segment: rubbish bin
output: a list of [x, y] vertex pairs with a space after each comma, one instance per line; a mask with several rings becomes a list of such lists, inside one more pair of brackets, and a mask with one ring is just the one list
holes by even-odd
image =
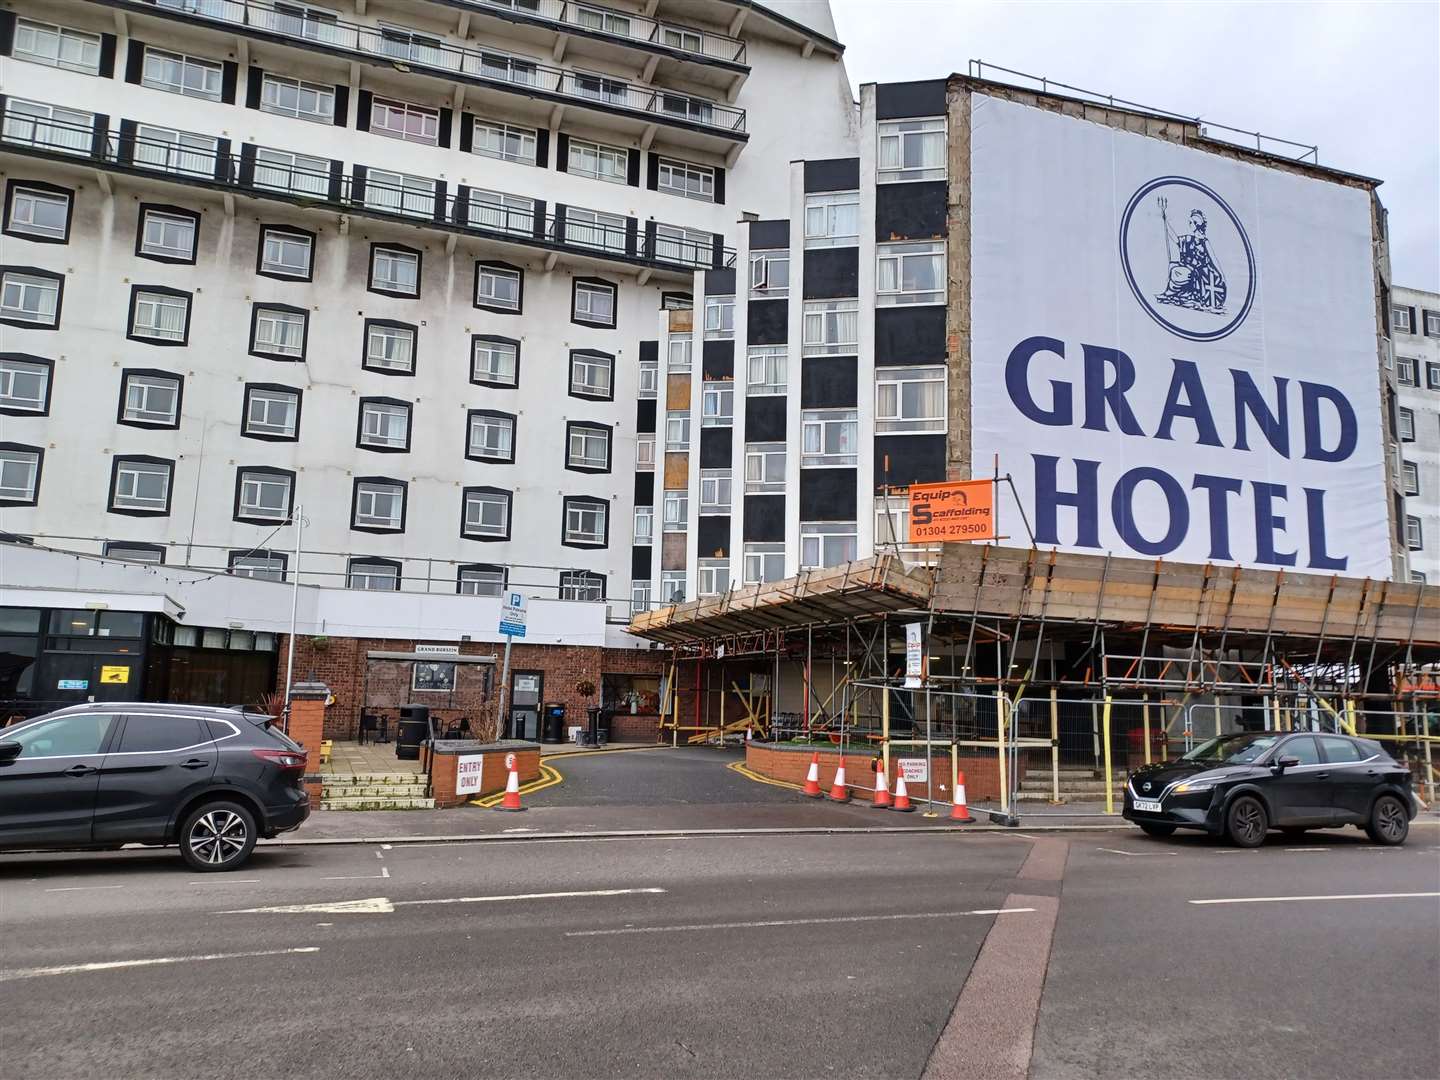
[[614, 712], [614, 708], [602, 707], [598, 714], [598, 727], [599, 745], [604, 746], [609, 742], [612, 734], [612, 724]]
[[420, 747], [428, 736], [428, 706], [408, 704], [400, 707], [395, 743], [397, 759], [406, 760], [418, 760]]
[[566, 710], [564, 703], [553, 702], [547, 704], [545, 708], [545, 724], [543, 738], [543, 742], [549, 744], [558, 744], [564, 742], [564, 737]]

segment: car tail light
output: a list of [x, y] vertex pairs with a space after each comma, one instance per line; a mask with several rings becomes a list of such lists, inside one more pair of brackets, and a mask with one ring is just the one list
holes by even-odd
[[252, 753], [257, 757], [276, 766], [283, 772], [303, 773], [307, 764], [308, 756], [304, 751], [284, 749], [253, 749]]

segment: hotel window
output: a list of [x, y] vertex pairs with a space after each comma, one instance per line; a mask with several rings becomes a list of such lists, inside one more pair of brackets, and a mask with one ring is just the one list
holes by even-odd
[[945, 302], [945, 260], [946, 246], [944, 242], [902, 243], [877, 245], [876, 302], [878, 306], [940, 304]]
[[631, 613], [639, 613], [649, 610], [651, 603], [651, 581], [647, 580], [632, 581], [631, 592]]
[[670, 47], [692, 52], [701, 52], [703, 47], [701, 33], [680, 27], [670, 26], [662, 26], [661, 30], [663, 43]]
[[[523, 85], [534, 85], [536, 80], [537, 64], [529, 58], [514, 56], [492, 48], [484, 48], [481, 52], [479, 60], [479, 73], [483, 78], [500, 80]], [[467, 71], [473, 66], [473, 60], [466, 56], [465, 63]]]
[[122, 375], [121, 408], [118, 422], [146, 426], [172, 428], [178, 427], [180, 403], [183, 383], [181, 376], [156, 373], [127, 372]]
[[[218, 154], [218, 142], [217, 137], [180, 131], [153, 125], [139, 124], [134, 131], [133, 160], [137, 165], [206, 178], [214, 177]], [[260, 171], [257, 163], [257, 185]], [[295, 155], [280, 155], [291, 159]]]
[[616, 308], [617, 290], [615, 286], [607, 283], [577, 279], [574, 283], [572, 321], [609, 328], [616, 326]]
[[693, 311], [693, 296], [689, 293], [681, 292], [661, 291], [661, 309], [668, 311], [674, 310]]
[[807, 570], [835, 566], [855, 560], [857, 549], [857, 535], [855, 523], [801, 523], [800, 570]]
[[252, 183], [255, 187], [289, 193], [310, 195], [324, 199], [329, 198], [330, 176], [330, 159], [265, 148], [256, 148]]
[[469, 459], [511, 464], [515, 459], [514, 451], [515, 417], [509, 414], [494, 412], [486, 410], [473, 410], [468, 415], [466, 454]]
[[700, 514], [728, 514], [731, 509], [732, 481], [730, 469], [702, 469], [700, 475]]
[[518, 344], [512, 341], [476, 335], [472, 340], [472, 357], [471, 382], [506, 387], [518, 386]]
[[626, 246], [626, 222], [625, 217], [567, 205], [564, 215], [564, 240], [570, 244], [598, 248], [617, 253], [624, 253]]
[[508, 312], [519, 312], [521, 308], [522, 286], [522, 274], [520, 270], [483, 263], [476, 263], [476, 306]]
[[265, 73], [262, 82], [260, 105], [262, 111], [325, 124], [333, 124], [335, 117], [335, 87]]
[[831, 355], [848, 355], [858, 352], [858, 300], [806, 301], [803, 316], [803, 356]]
[[262, 230], [262, 240], [259, 272], [268, 275], [309, 281], [313, 272], [313, 240], [310, 236], [265, 226]]
[[942, 366], [930, 367], [876, 367], [876, 401], [875, 430], [877, 434], [902, 434], [943, 433], [946, 429], [946, 369]]
[[373, 133], [427, 145], [439, 145], [439, 111], [404, 102], [376, 97], [371, 101], [370, 129]]
[[351, 528], [364, 531], [397, 532], [403, 531], [405, 518], [406, 483], [385, 478], [364, 478], [355, 480], [353, 494]]
[[636, 505], [634, 509], [632, 540], [634, 544], [643, 546], [652, 544], [654, 533], [654, 507], [649, 505]]
[[568, 143], [567, 171], [573, 174], [613, 183], [623, 184], [627, 182], [628, 153], [625, 149], [571, 138]]
[[101, 35], [19, 17], [15, 22], [12, 54], [15, 58], [98, 76], [101, 54]]
[[734, 384], [730, 381], [704, 382], [702, 389], [702, 427], [733, 427], [734, 391]]
[[674, 604], [683, 602], [686, 597], [686, 570], [666, 570], [661, 573], [661, 602], [667, 604]]
[[133, 292], [130, 332], [130, 337], [169, 343], [185, 344], [188, 336], [190, 298], [188, 294], [180, 295], [137, 289]]
[[303, 360], [305, 355], [308, 316], [306, 312], [256, 304], [254, 308], [251, 354], [288, 360]]
[[1401, 471], [1403, 493], [1408, 497], [1418, 496], [1420, 492], [1419, 468], [1417, 462], [1403, 461]]
[[0, 357], [0, 412], [44, 415], [48, 413], [52, 368], [52, 364], [39, 358], [27, 359], [12, 355]]
[[229, 556], [229, 573], [233, 576], [273, 582], [285, 582], [287, 559], [285, 553], [262, 551], [250, 551], [248, 552], [231, 552]]
[[372, 246], [369, 290], [405, 297], [419, 297], [420, 252], [379, 246]]
[[595, 471], [610, 471], [611, 429], [603, 426], [572, 422], [567, 425], [567, 441], [568, 445], [566, 467], [572, 469]]
[[37, 502], [39, 480], [43, 450], [11, 444], [0, 444], [0, 505], [33, 505]]
[[655, 452], [656, 442], [655, 437], [653, 433], [637, 435], [636, 440], [636, 471], [653, 471], [655, 467]]
[[223, 66], [213, 61], [146, 47], [142, 70], [141, 82], [144, 86], [182, 95], [216, 101], [221, 99], [223, 75]]
[[1418, 386], [1418, 360], [1405, 357], [1396, 357], [1396, 378], [1399, 385]]
[[22, 324], [54, 328], [58, 326], [62, 278], [58, 275], [26, 273], [16, 270], [6, 270], [0, 276], [0, 318]]
[[237, 489], [236, 520], [267, 522], [283, 522], [290, 518], [292, 503], [293, 476], [285, 471], [262, 468], [243, 468], [237, 471]]
[[162, 545], [106, 541], [102, 549], [103, 557], [122, 561], [154, 565], [164, 565], [166, 550]]
[[730, 586], [729, 559], [699, 559], [697, 565], [697, 595], [702, 597], [719, 595], [728, 591]]
[[670, 451], [685, 451], [689, 450], [691, 420], [690, 413], [686, 410], [667, 411], [665, 420], [666, 428], [666, 439], [665, 450]]
[[94, 121], [94, 114], [54, 106], [47, 103], [10, 98], [4, 104], [3, 136], [6, 140], [67, 153], [87, 154], [91, 152]]
[[605, 599], [605, 580], [602, 575], [586, 571], [567, 571], [560, 574], [559, 599], [586, 602], [599, 602]]
[[812, 194], [806, 196], [805, 219], [805, 248], [825, 248], [858, 245], [859, 221], [859, 192]]
[[476, 118], [473, 122], [471, 147], [473, 153], [483, 156], [530, 165], [537, 164], [537, 133], [535, 129]]
[[715, 170], [710, 167], [696, 165], [673, 159], [660, 158], [657, 167], [657, 191], [713, 203], [715, 196]]
[[874, 542], [876, 546], [887, 545], [891, 546], [908, 544], [909, 518], [908, 496], [886, 497], [880, 496], [875, 499]]
[[[338, 17], [335, 11], [294, 0], [274, 0], [275, 28], [284, 35], [334, 43], [340, 40], [337, 24]], [[160, 0], [162, 6], [173, 6], [188, 10], [212, 11], [221, 8], [222, 0]]]
[[708, 266], [713, 259], [713, 234], [706, 231], [656, 223], [654, 229], [655, 235], [653, 257], [659, 260], [693, 266]]
[[856, 410], [810, 410], [802, 413], [802, 467], [853, 466], [857, 463], [858, 438]]
[[181, 214], [141, 208], [140, 239], [137, 254], [165, 261], [194, 263], [196, 259], [197, 238], [199, 221], [198, 215]]
[[383, 324], [378, 321], [366, 320], [366, 346], [362, 368], [386, 373], [410, 375], [414, 373], [416, 332], [413, 327]]
[[1420, 550], [1424, 547], [1423, 538], [1423, 529], [1421, 519], [1417, 516], [1406, 516], [1405, 521], [1405, 528], [1406, 544], [1409, 550]]
[[667, 373], [690, 373], [693, 365], [692, 356], [693, 338], [688, 334], [673, 334], [668, 337], [667, 344]]
[[576, 95], [610, 104], [627, 105], [627, 84], [622, 80], [591, 72], [577, 71], [569, 76]]
[[457, 594], [464, 595], [490, 597], [500, 597], [506, 586], [506, 572], [504, 567], [487, 565], [474, 565], [459, 568], [457, 575]]
[[380, 23], [380, 33], [379, 52], [388, 57], [431, 67], [453, 66], [458, 62], [458, 58], [447, 63], [448, 58], [444, 51], [441, 38], [415, 31], [407, 27]]
[[510, 529], [511, 493], [494, 488], [471, 488], [464, 491], [463, 502], [462, 533], [466, 538], [509, 540]]
[[373, 209], [412, 216], [431, 218], [435, 212], [435, 180], [380, 169], [368, 169], [364, 187], [365, 206]]
[[709, 125], [714, 123], [713, 102], [691, 95], [661, 91], [661, 109], [667, 114], [680, 117], [697, 123]]
[[1415, 440], [1415, 414], [1413, 409], [1403, 406], [1398, 408], [1397, 415], [1397, 424], [1399, 437], [1402, 442], [1410, 442]]
[[347, 572], [347, 588], [368, 591], [399, 591], [401, 582], [399, 565], [389, 562], [357, 558], [349, 561]]
[[789, 252], [777, 250], [753, 251], [750, 256], [750, 296], [755, 299], [787, 298], [789, 290]]
[[717, 340], [732, 339], [734, 335], [734, 317], [735, 299], [733, 295], [706, 296], [705, 307], [704, 338], [708, 340]]
[[787, 346], [749, 346], [747, 360], [747, 396], [767, 396], [784, 395], [787, 391]]
[[408, 451], [410, 447], [411, 407], [408, 403], [378, 398], [361, 398], [357, 445], [362, 448], [389, 451]]
[[688, 526], [688, 492], [684, 489], [672, 489], [663, 491], [662, 502], [662, 529], [666, 532], [685, 532]]
[[58, 242], [68, 242], [72, 197], [70, 193], [30, 187], [12, 183], [9, 189], [9, 204], [6, 212], [4, 229], [7, 234]]
[[1392, 328], [1395, 332], [1406, 333], [1412, 333], [1410, 308], [1403, 306], [1393, 306], [1391, 310], [1392, 314]]
[[622, 36], [631, 36], [631, 22], [629, 18], [612, 10], [580, 6], [575, 9], [575, 20], [580, 26]]
[[879, 183], [946, 179], [946, 122], [944, 118], [882, 121], [878, 125], [879, 139], [877, 169]]
[[638, 363], [638, 397], [642, 399], [653, 399], [657, 397], [658, 389], [658, 361], [645, 360]]
[[1425, 311], [1423, 315], [1424, 327], [1424, 334], [1427, 336], [1440, 336], [1440, 313], [1428, 311]]
[[786, 444], [782, 442], [750, 443], [745, 446], [745, 494], [783, 493], [785, 489], [786, 459]]
[[243, 429], [241, 433], [246, 436], [280, 440], [290, 440], [297, 437], [300, 408], [300, 390], [253, 384], [246, 387]]
[[468, 195], [467, 212], [469, 224], [472, 228], [487, 229], [528, 237], [534, 233], [535, 213], [535, 204], [532, 198], [473, 188]]
[[607, 528], [608, 504], [600, 500], [566, 497], [564, 501], [565, 524], [563, 541], [565, 545], [605, 546], [607, 542]]
[[1426, 372], [1426, 384], [1428, 389], [1435, 390], [1440, 390], [1440, 363], [1432, 362], [1427, 362], [1425, 366]]
[[148, 514], [168, 514], [169, 507], [173, 462], [157, 459], [134, 457], [116, 457], [114, 461], [109, 509], [115, 511]]
[[743, 545], [743, 577], [746, 584], [777, 581], [784, 579], [784, 568], [785, 552], [783, 543], [765, 544], [754, 543]]
[[612, 399], [613, 355], [583, 350], [572, 350], [570, 354], [570, 395], [607, 400]]
[[1427, 584], [1427, 575], [1422, 571], [1410, 570], [1410, 583], [1415, 584], [1423, 585]]

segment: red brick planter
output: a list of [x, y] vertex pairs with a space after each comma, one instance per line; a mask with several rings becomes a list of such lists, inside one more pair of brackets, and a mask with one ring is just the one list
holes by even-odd
[[[540, 747], [533, 743], [510, 741], [495, 743], [481, 743], [469, 740], [437, 740], [433, 749], [428, 745], [421, 745], [420, 760], [422, 769], [431, 771], [432, 793], [437, 808], [449, 808], [462, 805], [472, 798], [503, 791], [509, 775], [504, 759], [511, 752], [516, 755], [520, 783], [524, 785], [539, 778]], [[458, 776], [462, 758], [476, 758], [480, 760], [464, 762], [468, 768], [479, 768], [481, 775], [480, 790], [457, 793]]]

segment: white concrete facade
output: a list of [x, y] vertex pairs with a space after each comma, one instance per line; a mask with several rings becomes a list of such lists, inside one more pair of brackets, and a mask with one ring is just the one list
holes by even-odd
[[1404, 536], [1411, 580], [1440, 586], [1440, 294], [1396, 286], [1391, 293], [1390, 329], [1394, 358], [1397, 469], [1404, 497]]

